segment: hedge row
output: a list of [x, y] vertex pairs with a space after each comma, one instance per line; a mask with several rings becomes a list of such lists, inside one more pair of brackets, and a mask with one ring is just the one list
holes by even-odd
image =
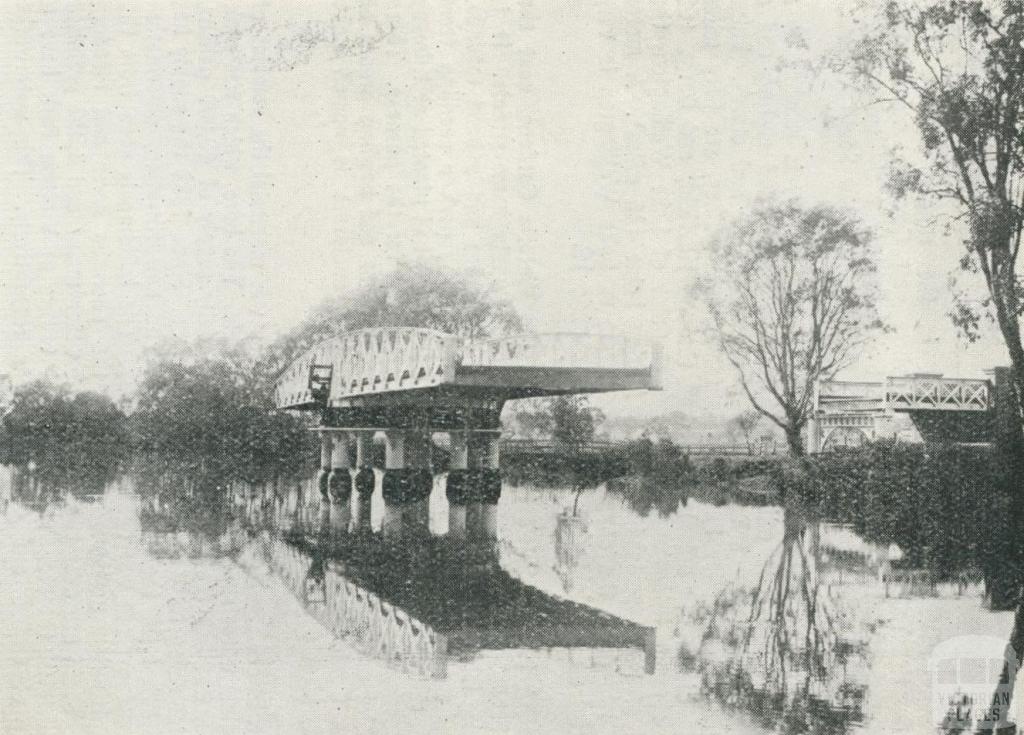
[[944, 578], [970, 568], [981, 569], [987, 577], [1016, 575], [1020, 545], [1014, 532], [1018, 490], [989, 447], [912, 445], [895, 442], [879, 442], [854, 450], [817, 455], [783, 464], [779, 474], [783, 498], [795, 497], [816, 509], [824, 520], [848, 525], [866, 540], [882, 544], [895, 543], [903, 550], [907, 564], [928, 569]]

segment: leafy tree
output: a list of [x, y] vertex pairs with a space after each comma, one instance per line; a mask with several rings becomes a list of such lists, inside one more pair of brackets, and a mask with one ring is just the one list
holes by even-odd
[[525, 438], [540, 439], [550, 438], [553, 434], [554, 424], [551, 412], [550, 400], [543, 398], [528, 398], [515, 401], [511, 417], [515, 433]]
[[869, 247], [870, 235], [855, 217], [831, 206], [801, 207], [793, 202], [765, 205], [731, 227], [712, 243], [716, 268], [715, 278], [698, 284], [698, 292], [710, 313], [718, 346], [738, 372], [742, 387], [755, 410], [785, 430], [791, 454], [804, 454], [802, 431], [808, 419], [815, 380], [828, 378], [850, 364], [874, 333], [884, 328], [877, 315], [875, 269]]
[[272, 345], [266, 357], [271, 371], [283, 369], [300, 353], [321, 341], [349, 330], [382, 326], [402, 326], [430, 328], [472, 339], [518, 332], [522, 329], [521, 318], [509, 302], [498, 295], [492, 287], [477, 282], [466, 276], [420, 264], [400, 263], [395, 269], [383, 276], [373, 280], [351, 294], [324, 302], [299, 326]]
[[598, 409], [589, 406], [587, 397], [582, 395], [569, 395], [556, 397], [550, 403], [550, 410], [552, 429], [552, 437], [558, 442], [563, 444], [579, 446], [593, 440], [597, 428], [604, 419], [604, 414]]
[[166, 353], [147, 367], [136, 396], [136, 409], [132, 417], [138, 448], [151, 460], [156, 460], [166, 470], [188, 474], [200, 481], [203, 489], [211, 493], [221, 484], [234, 480], [253, 483], [297, 472], [315, 456], [315, 447], [303, 421], [297, 417], [273, 412], [272, 395], [262, 362], [246, 356], [244, 350], [228, 349], [205, 356], [193, 349], [174, 357]]
[[753, 440], [754, 432], [764, 416], [755, 410], [746, 410], [737, 415], [729, 421], [729, 428], [734, 431], [738, 432], [742, 437], [749, 453], [753, 454]]
[[0, 424], [0, 463], [24, 468], [33, 467], [33, 480], [40, 483], [45, 492], [58, 493], [64, 490], [95, 492], [114, 479], [127, 458], [127, 418], [110, 398], [102, 394], [86, 391], [74, 394], [65, 386], [39, 380], [19, 386], [13, 393], [9, 410]]
[[[966, 225], [965, 250], [958, 265], [965, 273], [982, 273], [986, 288], [984, 299], [956, 298], [952, 319], [969, 339], [977, 338], [982, 319], [996, 323], [1011, 361], [1017, 415], [1024, 417], [1024, 353], [1020, 322], [1024, 301], [1019, 258], [1024, 219], [1024, 1], [945, 0], [941, 2], [915, 3], [893, 0], [887, 3], [875, 29], [861, 37], [840, 67], [871, 92], [908, 110], [920, 133], [922, 158], [918, 164], [895, 160], [891, 185], [896, 196], [913, 193], [948, 203]], [[1024, 520], [1019, 480], [1024, 462], [1024, 441], [1019, 422], [1001, 440], [1001, 485], [992, 502], [1003, 505], [1011, 537], [1019, 539]], [[1002, 583], [990, 589], [994, 607], [1009, 608], [1019, 599], [1024, 577], [1024, 550], [1019, 542], [1005, 549], [1001, 559]], [[1024, 602], [1018, 602], [1010, 644], [1019, 653], [1024, 647]]]
[[986, 317], [996, 323], [1010, 355], [1018, 397], [1024, 396], [1024, 350], [1019, 322], [1024, 304], [1018, 258], [1024, 221], [1024, 4], [1018, 0], [998, 2], [952, 0], [924, 3], [888, 2], [876, 28], [858, 40], [849, 58], [840, 61], [840, 67], [873, 93], [904, 108], [912, 115], [920, 134], [923, 158], [918, 164], [895, 160], [891, 187], [898, 196], [914, 192], [951, 203], [969, 229], [960, 266], [965, 271], [982, 273], [988, 293], [983, 300], [958, 298], [952, 318], [970, 339], [977, 338], [980, 321]]

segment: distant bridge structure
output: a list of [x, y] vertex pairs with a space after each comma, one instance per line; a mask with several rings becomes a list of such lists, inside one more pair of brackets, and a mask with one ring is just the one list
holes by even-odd
[[[853, 446], [884, 437], [907, 437], [908, 433], [927, 442], [988, 443], [992, 441], [995, 403], [995, 386], [992, 380], [949, 378], [930, 373], [916, 373], [911, 375], [890, 377], [878, 382], [820, 381], [816, 384], [808, 430], [808, 451], [817, 452], [843, 446]], [[899, 414], [905, 414], [911, 423], [899, 422]]]

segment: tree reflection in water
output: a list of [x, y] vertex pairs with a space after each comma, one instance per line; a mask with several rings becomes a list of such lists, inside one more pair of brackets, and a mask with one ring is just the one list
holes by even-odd
[[785, 508], [783, 540], [769, 558], [756, 585], [751, 589], [731, 586], [721, 592], [711, 605], [700, 608], [691, 616], [704, 630], [694, 663], [701, 677], [702, 691], [726, 706], [750, 712], [766, 727], [786, 733], [844, 733], [863, 721], [862, 701], [867, 687], [857, 681], [866, 663], [866, 645], [851, 642], [852, 620], [838, 608], [818, 578], [818, 549], [819, 527], [796, 508]]
[[576, 570], [586, 549], [586, 538], [588, 531], [585, 519], [566, 510], [559, 514], [556, 521], [555, 538], [555, 555], [556, 559], [555, 570], [561, 582], [564, 591], [567, 595], [572, 592], [575, 582]]

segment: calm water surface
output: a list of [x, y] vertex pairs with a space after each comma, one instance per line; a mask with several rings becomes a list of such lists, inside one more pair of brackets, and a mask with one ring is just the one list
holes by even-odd
[[[672, 513], [642, 515], [605, 487], [582, 494], [575, 516], [571, 491], [506, 486], [501, 499], [497, 557], [473, 560], [465, 576], [453, 575], [450, 551], [424, 541], [423, 554], [381, 551], [377, 541], [305, 538], [302, 558], [325, 562], [412, 616], [447, 632], [453, 642], [445, 679], [434, 679], [387, 664], [351, 641], [331, 635], [313, 598], [324, 599], [323, 579], [313, 578], [308, 609], [291, 592], [272, 556], [286, 541], [221, 514], [166, 525], [126, 479], [99, 496], [37, 503], [12, 502], [0, 520], [3, 559], [0, 638], [0, 732], [325, 732], [329, 731], [506, 732], [849, 732], [934, 732], [928, 658], [936, 644], [962, 634], [1008, 637], [1013, 615], [984, 611], [978, 589], [883, 587], [878, 574], [890, 550], [872, 548], [846, 530], [812, 522], [791, 509], [689, 503]], [[643, 638], [623, 621], [656, 628], [657, 671], [644, 675]], [[431, 528], [447, 530], [443, 486], [431, 497]]]

